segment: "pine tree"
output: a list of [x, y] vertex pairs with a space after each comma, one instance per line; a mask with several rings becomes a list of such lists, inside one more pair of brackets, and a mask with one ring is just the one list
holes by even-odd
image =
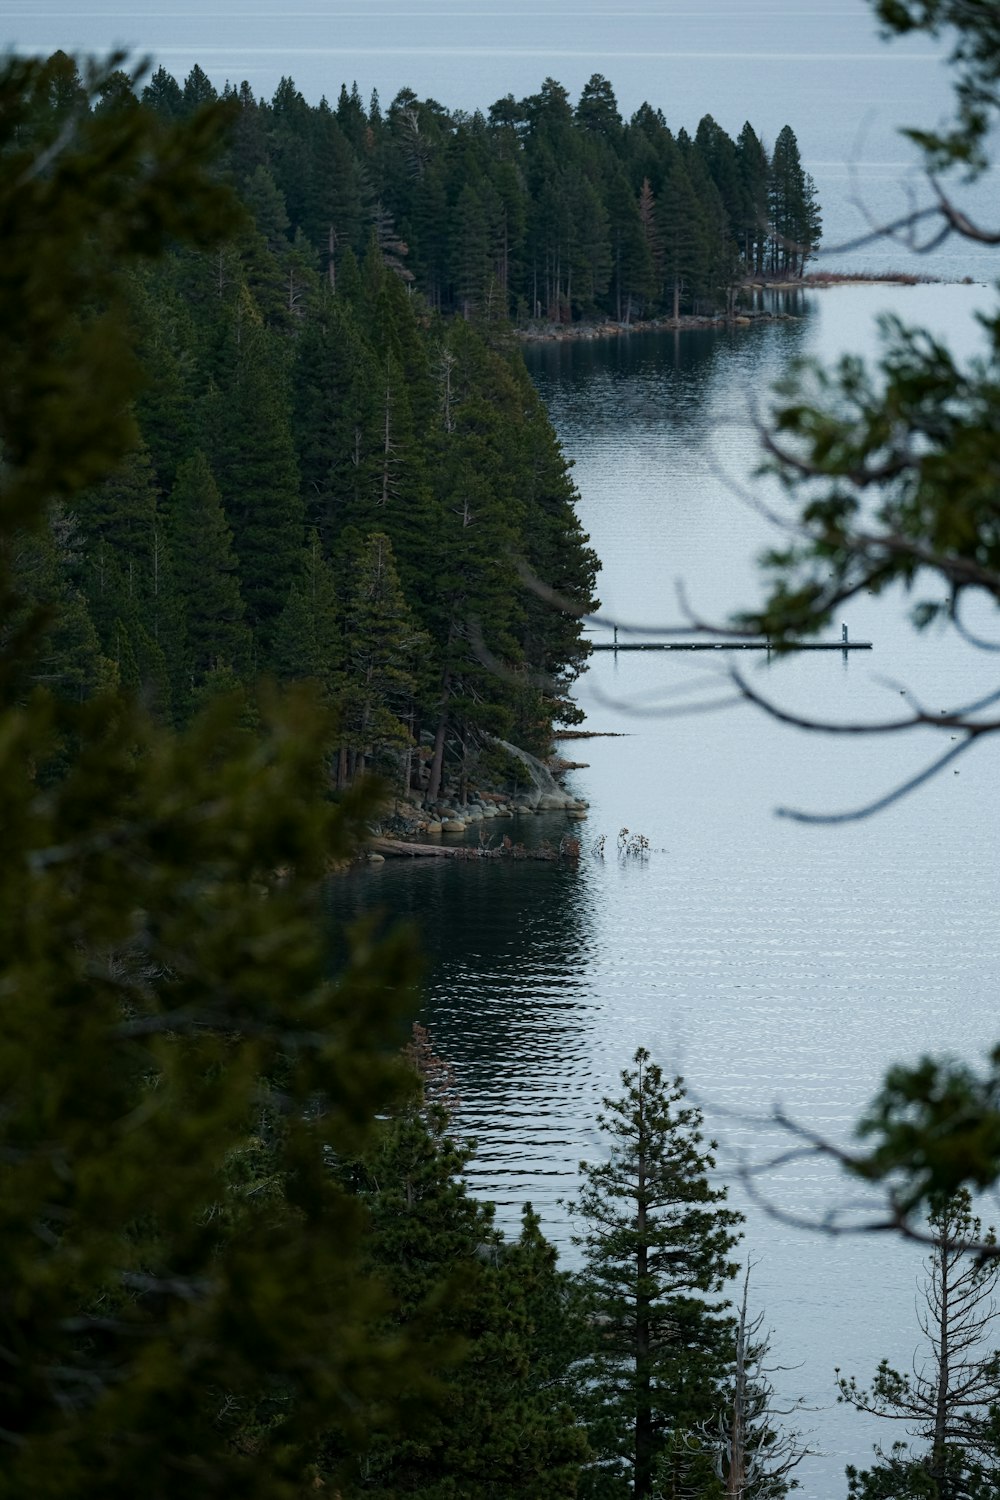
[[821, 237], [821, 222], [814, 183], [802, 167], [796, 136], [787, 124], [778, 134], [771, 160], [768, 200], [772, 242], [771, 269], [784, 274], [801, 275], [805, 265]]
[[244, 81], [230, 97], [235, 107], [234, 118], [227, 142], [228, 148], [227, 157], [229, 169], [239, 186], [248, 181], [258, 166], [267, 166], [271, 160], [266, 127], [266, 106], [258, 102], [248, 82]]
[[341, 85], [336, 112], [338, 123], [350, 143], [356, 151], [361, 151], [364, 145], [366, 132], [368, 128], [368, 121], [356, 80], [349, 93], [345, 84]]
[[331, 551], [355, 504], [367, 488], [364, 471], [375, 437], [375, 424], [370, 408], [370, 391], [375, 378], [373, 360], [363, 341], [352, 308], [342, 296], [328, 299], [320, 316], [309, 321], [296, 341], [292, 403], [293, 434], [299, 462], [302, 495], [307, 525], [318, 530], [326, 548]]
[[575, 113], [576, 120], [583, 129], [613, 146], [617, 145], [622, 132], [622, 120], [611, 84], [602, 74], [593, 74], [583, 89]]
[[204, 403], [205, 446], [230, 526], [239, 563], [241, 587], [249, 624], [265, 650], [269, 648], [276, 620], [300, 571], [304, 542], [304, 514], [291, 426], [286, 353], [274, 334], [263, 326], [252, 297], [243, 289], [226, 321], [223, 338], [224, 359], [219, 384]]
[[173, 486], [179, 464], [188, 457], [195, 445], [197, 368], [194, 353], [199, 341], [191, 308], [167, 267], [155, 263], [129, 276], [129, 295], [141, 363], [146, 376], [134, 405], [136, 419], [152, 463], [155, 483], [161, 495], [168, 493]]
[[308, 538], [301, 579], [292, 586], [288, 601], [276, 625], [271, 661], [274, 670], [280, 679], [287, 681], [310, 679], [320, 684], [325, 700], [332, 701], [341, 678], [343, 654], [343, 633], [332, 569], [324, 557], [318, 533], [313, 529]]
[[20, 530], [9, 539], [4, 559], [10, 586], [7, 610], [0, 626], [0, 663], [21, 642], [32, 642], [11, 672], [4, 697], [9, 701], [27, 696], [32, 688], [40, 688], [60, 699], [80, 703], [102, 689], [111, 690], [118, 684], [114, 660], [105, 654], [86, 601], [77, 581], [80, 571], [80, 539], [74, 517], [54, 508], [47, 525], [36, 531]]
[[570, 219], [570, 236], [567, 248], [569, 266], [566, 287], [567, 302], [582, 316], [592, 315], [607, 291], [613, 268], [613, 256], [608, 215], [600, 193], [584, 172], [567, 174], [566, 190], [572, 207]]
[[334, 114], [323, 101], [311, 122], [311, 150], [312, 164], [302, 227], [311, 245], [318, 250], [331, 289], [336, 290], [337, 272], [342, 256], [348, 251], [361, 252], [370, 215], [369, 189], [357, 155], [352, 149]]
[[736, 143], [736, 155], [741, 187], [741, 204], [740, 217], [736, 227], [737, 240], [744, 260], [749, 268], [759, 275], [764, 269], [769, 227], [768, 190], [770, 167], [766, 151], [748, 121], [743, 127]]
[[743, 198], [736, 147], [729, 136], [710, 115], [705, 115], [699, 123], [695, 137], [695, 147], [700, 154], [719, 194], [726, 217], [727, 230], [730, 237], [735, 239], [743, 207]]
[[94, 621], [105, 645], [132, 602], [149, 599], [153, 584], [153, 552], [158, 523], [157, 492], [149, 452], [141, 445], [101, 484], [78, 498], [74, 507], [82, 549], [83, 585]]
[[183, 109], [184, 116], [189, 116], [215, 103], [218, 99], [218, 92], [200, 65], [195, 64], [185, 80], [182, 93]]
[[386, 771], [411, 741], [407, 725], [416, 685], [414, 667], [424, 641], [402, 592], [390, 540], [385, 534], [372, 533], [358, 546], [351, 560], [349, 591], [345, 600], [345, 686], [342, 698], [342, 738], [352, 756], [352, 772], [367, 768]]
[[522, 362], [517, 360], [513, 373], [521, 401], [521, 418], [511, 436], [509, 464], [529, 522], [524, 528], [519, 547], [532, 576], [571, 608], [554, 607], [537, 587], [520, 590], [520, 618], [515, 627], [524, 661], [534, 682], [547, 684], [539, 691], [534, 722], [519, 718], [514, 736], [518, 744], [543, 756], [549, 749], [549, 722], [578, 723], [582, 712], [569, 695], [570, 686], [584, 667], [590, 649], [581, 631], [581, 617], [599, 608], [594, 593], [599, 563], [583, 530], [576, 508], [578, 494], [543, 404]]
[[172, 75], [161, 65], [153, 72], [148, 83], [144, 86], [141, 97], [144, 104], [167, 120], [176, 121], [182, 117], [184, 110], [184, 98], [182, 90]]
[[210, 677], [224, 668], [237, 680], [248, 677], [251, 657], [251, 643], [246, 621], [231, 533], [212, 472], [204, 453], [198, 451], [178, 468], [177, 481], [169, 499], [168, 522], [173, 592], [178, 614], [180, 645], [173, 666], [179, 705], [188, 710]]
[[658, 1467], [657, 1493], [671, 1500], [683, 1494], [693, 1462], [690, 1443], [718, 1411], [721, 1384], [731, 1357], [732, 1321], [718, 1295], [737, 1268], [729, 1261], [742, 1215], [722, 1207], [727, 1191], [711, 1183], [713, 1142], [704, 1143], [701, 1112], [687, 1101], [681, 1078], [667, 1080], [642, 1047], [634, 1055], [635, 1070], [622, 1072], [623, 1097], [604, 1100], [598, 1126], [610, 1138], [607, 1162], [581, 1165], [583, 1185], [576, 1209], [584, 1224], [580, 1237], [594, 1338], [582, 1370], [584, 1397], [591, 1407], [589, 1434], [600, 1463], [588, 1473], [584, 1494], [651, 1496]]
[[525, 1495], [574, 1497], [587, 1442], [566, 1398], [570, 1367], [583, 1326], [569, 1277], [556, 1269], [556, 1256], [528, 1205], [519, 1239], [508, 1244], [493, 1225], [493, 1207], [472, 1197], [465, 1176], [472, 1150], [457, 1139], [447, 1109], [419, 1095], [405, 1113], [385, 1122], [374, 1150], [353, 1168], [354, 1187], [370, 1212], [369, 1252], [372, 1269], [388, 1286], [393, 1301], [385, 1332], [423, 1328], [430, 1366], [446, 1392], [437, 1409], [424, 1409], [419, 1429], [404, 1438], [386, 1436], [375, 1419], [374, 1441], [347, 1493], [385, 1497], [413, 1496], [423, 1500], [512, 1500]]
[[284, 194], [278, 186], [271, 171], [263, 165], [257, 165], [242, 188], [241, 197], [253, 216], [259, 233], [263, 236], [269, 250], [275, 253], [288, 247], [290, 221]]
[[651, 189], [647, 178], [643, 185], [645, 196], [634, 193], [623, 169], [619, 166], [607, 188], [607, 215], [610, 227], [612, 267], [610, 282], [617, 322], [630, 323], [633, 313], [640, 314], [653, 296], [657, 285], [654, 258], [653, 210]]
[[455, 221], [452, 239], [452, 277], [457, 308], [467, 319], [484, 310], [490, 293], [493, 274], [491, 247], [490, 222], [493, 205], [487, 184], [467, 182], [462, 188], [454, 211]]
[[671, 297], [672, 317], [678, 319], [683, 301], [701, 284], [710, 253], [710, 236], [704, 209], [695, 192], [681, 152], [675, 146], [671, 151], [671, 160], [657, 204], [657, 226], [662, 253], [662, 272], [665, 292]]
[[851, 1494], [869, 1500], [880, 1495], [927, 1494], [937, 1500], [959, 1500], [995, 1494], [1000, 1475], [1000, 1447], [996, 1416], [1000, 1395], [1000, 1355], [996, 1351], [992, 1327], [998, 1314], [993, 1298], [1000, 1276], [1000, 1264], [972, 1256], [963, 1248], [969, 1241], [994, 1243], [993, 1231], [983, 1232], [981, 1222], [973, 1215], [970, 1195], [963, 1189], [951, 1198], [937, 1201], [928, 1218], [934, 1239], [918, 1317], [925, 1344], [915, 1359], [913, 1375], [897, 1371], [883, 1359], [870, 1389], [861, 1388], [853, 1377], [839, 1379], [840, 1400], [863, 1412], [903, 1424], [925, 1447], [916, 1453], [897, 1442], [889, 1456], [876, 1449], [878, 1461], [872, 1472], [848, 1471]]
[[525, 511], [519, 481], [523, 459], [519, 447], [522, 410], [518, 387], [504, 361], [490, 351], [476, 332], [464, 324], [455, 324], [448, 339], [450, 397], [448, 427], [436, 455], [434, 504], [429, 533], [433, 587], [413, 592], [421, 619], [431, 641], [430, 668], [436, 686], [427, 705], [435, 729], [427, 797], [436, 798], [442, 785], [446, 744], [455, 730], [462, 762], [483, 735], [508, 735], [515, 710], [507, 673], [497, 674], [488, 658], [503, 663], [508, 672], [521, 664], [521, 651], [516, 629], [522, 614], [522, 591], [513, 556], [521, 542]]

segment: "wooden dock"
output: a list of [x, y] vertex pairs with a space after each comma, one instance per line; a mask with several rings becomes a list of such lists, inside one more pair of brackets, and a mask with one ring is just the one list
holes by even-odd
[[[769, 641], [691, 642], [592, 642], [593, 651], [627, 652], [644, 651], [677, 652], [710, 651], [763, 651], [768, 653], [776, 649]], [[849, 640], [832, 642], [807, 642], [787, 644], [782, 648], [783, 652], [835, 651], [843, 652], [873, 649], [873, 642]]]

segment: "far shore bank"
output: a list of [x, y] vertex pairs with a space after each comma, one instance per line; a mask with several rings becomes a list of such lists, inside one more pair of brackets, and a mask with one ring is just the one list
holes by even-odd
[[[801, 315], [783, 311], [741, 308], [734, 313], [684, 314], [676, 319], [667, 316], [619, 321], [610, 318], [583, 319], [575, 323], [560, 323], [544, 320], [534, 321], [515, 329], [516, 337], [526, 343], [574, 340], [585, 341], [621, 337], [639, 333], [755, 326], [760, 323], [798, 321]], [[937, 277], [900, 272], [885, 273], [815, 272], [801, 278], [774, 280], [763, 278], [749, 279], [739, 284], [739, 291], [747, 293], [784, 293], [822, 291], [843, 286], [913, 286], [933, 284], [972, 285], [972, 279], [967, 277], [948, 284]]]

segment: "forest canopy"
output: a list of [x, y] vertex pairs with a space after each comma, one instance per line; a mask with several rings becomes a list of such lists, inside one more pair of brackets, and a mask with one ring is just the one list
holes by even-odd
[[[434, 802], [447, 782], [498, 774], [500, 740], [547, 755], [554, 723], [580, 719], [568, 691], [587, 656], [578, 616], [593, 610], [597, 561], [578, 522], [570, 473], [511, 333], [509, 316], [530, 310], [560, 319], [614, 310], [619, 317], [721, 303], [746, 270], [797, 273], [819, 232], [814, 196], [787, 126], [769, 157], [749, 125], [735, 143], [707, 116], [692, 139], [646, 106], [624, 125], [606, 79], [592, 78], [575, 109], [552, 79], [533, 97], [466, 118], [403, 90], [386, 111], [342, 88], [336, 108], [309, 105], [288, 78], [266, 103], [244, 86], [218, 93], [198, 66], [181, 85], [160, 67], [142, 88], [119, 67], [88, 93], [71, 58], [57, 53], [21, 143], [48, 140], [69, 122], [157, 119], [163, 128], [191, 125], [209, 107], [228, 123], [214, 175], [242, 212], [210, 252], [181, 244], [106, 279], [106, 294], [124, 307], [132, 331], [124, 391], [134, 440], [112, 474], [52, 510], [46, 530], [14, 541], [20, 620], [48, 609], [45, 645], [29, 675], [35, 685], [79, 701], [106, 687], [140, 693], [160, 720], [182, 726], [219, 691], [244, 690], [261, 676], [317, 682], [336, 722], [332, 777], [341, 789], [372, 770]], [[540, 578], [574, 613], [553, 610], [530, 585]]]

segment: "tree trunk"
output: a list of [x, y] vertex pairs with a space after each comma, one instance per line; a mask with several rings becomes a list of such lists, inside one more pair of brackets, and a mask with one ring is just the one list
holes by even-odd
[[459, 804], [464, 806], [467, 802], [468, 790], [467, 751], [467, 744], [465, 738], [464, 728], [461, 744], [461, 766], [459, 784]]
[[439, 719], [435, 735], [426, 800], [432, 803], [436, 801], [440, 793], [443, 769], [443, 759], [448, 720], [447, 715], [447, 707], [450, 694], [446, 683], [443, 693]]
[[730, 1448], [728, 1471], [726, 1475], [726, 1490], [727, 1500], [743, 1500], [746, 1483], [747, 1363], [746, 1337], [749, 1270], [748, 1265], [737, 1328], [736, 1353], [733, 1404], [731, 1415], [729, 1440]]
[[947, 1451], [950, 1373], [950, 1250], [946, 1239], [950, 1225], [945, 1226], [940, 1258], [939, 1326], [940, 1342], [935, 1399], [935, 1416], [930, 1465], [930, 1473], [937, 1486], [939, 1500], [951, 1500], [952, 1492], [947, 1470]]
[[653, 1441], [651, 1400], [649, 1302], [647, 1278], [648, 1274], [645, 1127], [640, 1100], [637, 1197], [636, 1322], [635, 1329], [636, 1379], [634, 1495], [638, 1500], [652, 1495], [653, 1465]]
[[412, 771], [414, 715], [411, 709], [408, 719], [409, 740], [403, 752], [402, 761], [402, 788], [404, 797], [409, 796]]
[[386, 506], [390, 498], [391, 476], [391, 462], [393, 449], [391, 416], [392, 406], [391, 386], [389, 381], [388, 360], [387, 356], [387, 377], [385, 393], [382, 480], [380, 505]]

